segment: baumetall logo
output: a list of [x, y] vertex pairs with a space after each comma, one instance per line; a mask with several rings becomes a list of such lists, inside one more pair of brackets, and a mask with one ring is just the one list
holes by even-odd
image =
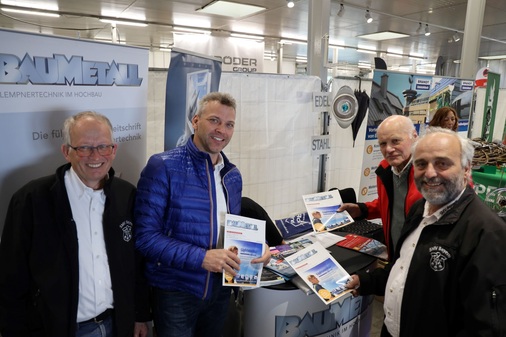
[[314, 337], [318, 336], [333, 337], [351, 336], [356, 329], [355, 325], [360, 323], [360, 317], [369, 307], [373, 299], [373, 296], [355, 297], [349, 296], [342, 301], [333, 304], [325, 310], [311, 313], [307, 312], [301, 317], [297, 315], [275, 316], [275, 337]]
[[119, 63], [113, 60], [111, 63], [99, 61], [83, 60], [83, 56], [73, 56], [68, 59], [65, 55], [53, 54], [53, 57], [31, 57], [28, 53], [21, 59], [13, 54], [0, 54], [0, 84], [15, 84], [24, 85], [30, 83], [35, 85], [98, 86], [140, 86], [143, 79], [138, 77], [138, 65]]

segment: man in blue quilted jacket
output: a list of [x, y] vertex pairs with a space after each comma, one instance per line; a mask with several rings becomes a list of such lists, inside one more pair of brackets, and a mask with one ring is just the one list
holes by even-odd
[[[230, 141], [234, 131], [236, 112], [236, 102], [229, 94], [214, 92], [203, 97], [196, 115], [192, 119], [194, 135], [183, 145], [151, 157], [143, 170], [139, 181], [135, 210], [137, 247], [146, 258], [146, 276], [153, 289], [154, 301], [153, 305], [155, 329], [159, 337], [221, 336], [232, 288], [222, 286], [222, 272], [236, 275], [240, 262], [238, 256], [223, 247], [223, 227], [226, 213], [240, 215], [241, 205], [242, 179], [239, 170], [230, 162], [222, 151]], [[251, 263], [268, 263], [270, 250], [266, 249], [264, 255]]]

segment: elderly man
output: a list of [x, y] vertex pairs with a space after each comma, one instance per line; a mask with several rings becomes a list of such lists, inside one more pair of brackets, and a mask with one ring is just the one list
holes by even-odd
[[381, 152], [384, 158], [379, 164], [375, 172], [377, 176], [377, 188], [378, 198], [370, 202], [354, 204], [345, 202], [338, 211], [347, 210], [353, 218], [361, 219], [365, 218], [370, 219], [381, 218], [385, 240], [390, 258], [391, 258], [405, 220], [405, 216], [414, 202], [420, 199], [421, 195], [414, 184], [413, 175], [413, 169], [411, 163], [411, 147], [417, 138], [417, 134], [412, 121], [407, 117], [400, 115], [395, 115], [386, 118], [378, 127], [377, 136]]
[[67, 118], [63, 126], [64, 142], [60, 149], [68, 163], [58, 168], [55, 174], [29, 182], [13, 195], [7, 213], [0, 249], [0, 332], [3, 337], [24, 337], [33, 336], [48, 337], [65, 336], [146, 337], [151, 316], [149, 308], [149, 288], [142, 276], [142, 259], [135, 249], [133, 234], [134, 226], [133, 213], [135, 186], [115, 176], [112, 166], [118, 146], [113, 143], [113, 132], [111, 123], [106, 116], [90, 111], [86, 111]]
[[427, 336], [505, 336], [506, 330], [506, 298], [505, 294], [506, 274], [503, 267], [506, 263], [506, 224], [482, 202], [467, 181], [474, 150], [470, 141], [447, 129], [435, 128], [429, 130], [413, 147], [413, 161], [416, 185], [423, 195], [423, 199], [415, 203], [410, 211], [402, 231], [394, 261], [384, 269], [377, 269], [370, 274], [362, 273], [354, 275], [347, 286], [354, 289], [354, 294], [368, 295], [372, 293], [385, 296], [384, 306], [385, 316], [382, 336], [418, 337]]

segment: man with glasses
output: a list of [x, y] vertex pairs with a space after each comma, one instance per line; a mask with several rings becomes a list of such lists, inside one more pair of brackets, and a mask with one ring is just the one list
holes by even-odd
[[142, 260], [135, 250], [133, 235], [133, 204], [136, 190], [133, 185], [114, 176], [112, 165], [118, 147], [113, 142], [112, 125], [106, 116], [87, 111], [68, 118], [63, 127], [64, 143], [60, 149], [68, 163], [58, 168], [56, 174], [31, 181], [14, 194], [9, 205], [0, 247], [0, 332], [3, 337], [43, 336], [110, 337], [145, 337], [148, 333], [147, 323], [150, 319], [148, 296], [148, 288], [142, 277]]

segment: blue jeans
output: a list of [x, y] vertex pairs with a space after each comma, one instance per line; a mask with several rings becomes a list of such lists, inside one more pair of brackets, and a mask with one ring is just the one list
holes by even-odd
[[224, 323], [227, 316], [229, 303], [231, 294], [231, 288], [222, 286], [221, 274], [217, 273], [214, 277], [213, 283], [212, 296], [209, 300], [203, 300], [187, 293], [176, 291], [167, 291], [156, 288], [154, 290], [154, 302], [153, 306], [154, 318], [154, 328], [158, 337], [221, 337]]
[[78, 323], [76, 334], [76, 337], [114, 337], [113, 330], [113, 321], [111, 316], [99, 323], [92, 322], [86, 323]]

